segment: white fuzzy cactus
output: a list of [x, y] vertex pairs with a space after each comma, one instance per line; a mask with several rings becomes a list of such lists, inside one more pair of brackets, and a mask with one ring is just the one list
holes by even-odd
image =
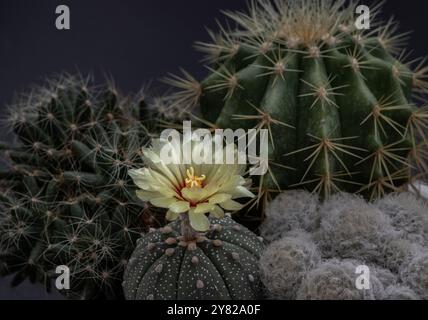
[[[360, 299], [409, 300], [428, 299], [428, 259], [426, 225], [428, 210], [428, 204], [412, 193], [392, 194], [371, 204], [358, 196], [338, 193], [322, 204], [318, 203], [318, 197], [304, 192], [293, 191], [281, 195], [269, 205], [266, 223], [261, 226], [263, 236], [268, 239], [279, 239], [268, 246], [260, 262], [261, 276], [270, 298], [279, 299], [347, 300]], [[369, 267], [371, 289], [365, 291], [357, 290], [355, 284], [357, 277], [356, 268], [363, 265]], [[299, 209], [303, 210], [299, 218]]]

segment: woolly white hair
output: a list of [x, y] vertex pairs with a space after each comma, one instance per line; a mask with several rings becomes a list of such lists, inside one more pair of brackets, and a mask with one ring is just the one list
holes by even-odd
[[418, 199], [413, 193], [400, 193], [398, 194], [392, 194], [384, 197], [376, 202], [376, 206], [383, 212], [389, 216], [395, 229], [401, 233], [402, 237], [422, 245], [428, 245], [428, 212], [426, 203], [422, 199]]
[[414, 257], [412, 261], [408, 265], [404, 265], [400, 271], [400, 275], [403, 282], [404, 283], [412, 288], [419, 295], [424, 299], [428, 299], [428, 251], [427, 251]]
[[317, 235], [317, 239], [324, 254], [328, 257], [332, 257], [363, 259], [366, 262], [377, 262], [382, 256], [381, 249], [387, 241], [394, 237], [394, 232], [389, 221], [388, 217], [375, 207], [367, 202], [359, 196], [347, 194], [337, 194], [323, 204], [320, 209], [322, 221], [321, 222], [321, 227]]
[[319, 228], [319, 223], [320, 221], [318, 211], [319, 201], [317, 196], [302, 190], [295, 190], [283, 193], [270, 203], [268, 204], [266, 212], [266, 219], [261, 228], [261, 234], [264, 239], [271, 242], [279, 239], [284, 236], [289, 232], [293, 230], [300, 229], [310, 232], [312, 232]]
[[275, 299], [295, 299], [299, 287], [304, 276], [321, 261], [321, 256], [316, 246], [309, 235], [303, 232], [296, 231], [284, 238], [273, 243], [266, 249], [260, 260], [261, 281], [265, 284], [269, 297]]
[[384, 288], [381, 282], [377, 279], [375, 275], [371, 275], [370, 280], [371, 289], [367, 290], [359, 290], [356, 286], [356, 267], [364, 264], [354, 260], [342, 260], [332, 259], [324, 262], [317, 268], [308, 273], [305, 279], [303, 280], [302, 285], [298, 292], [297, 297], [300, 300], [371, 300], [380, 299], [383, 294]]
[[420, 298], [413, 290], [406, 286], [400, 285], [393, 285], [386, 288], [384, 293], [383, 300], [392, 300], [396, 301], [409, 300], [421, 300]]

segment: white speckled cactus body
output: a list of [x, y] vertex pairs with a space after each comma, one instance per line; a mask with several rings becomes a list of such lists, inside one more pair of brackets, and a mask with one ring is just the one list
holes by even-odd
[[138, 241], [138, 245], [131, 259], [125, 274], [125, 280], [123, 284], [126, 298], [130, 300], [230, 300], [247, 300], [258, 299], [260, 292], [260, 284], [258, 266], [258, 260], [262, 250], [262, 241], [251, 232], [229, 218], [220, 220], [212, 219], [212, 227], [206, 234], [187, 239], [183, 234], [179, 221], [174, 222], [162, 229], [150, 233]]

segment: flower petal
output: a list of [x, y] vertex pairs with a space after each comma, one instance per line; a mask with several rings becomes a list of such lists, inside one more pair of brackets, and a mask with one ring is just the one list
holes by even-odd
[[225, 215], [225, 213], [220, 207], [216, 205], [215, 208], [214, 206], [210, 213], [211, 215], [218, 219], [223, 219]]
[[223, 194], [216, 194], [211, 197], [210, 196], [209, 203], [214, 204], [218, 204], [229, 200], [233, 197], [229, 194], [221, 193]]
[[179, 214], [177, 213], [175, 213], [170, 210], [166, 213], [166, 219], [169, 221], [174, 221], [178, 219], [179, 218]]
[[253, 193], [246, 188], [242, 186], [237, 186], [239, 187], [236, 187], [233, 193], [232, 199], [236, 199], [244, 197], [254, 198], [255, 196]]
[[153, 205], [160, 208], [168, 209], [174, 204], [179, 201], [177, 201], [175, 198], [164, 197], [159, 198], [151, 199], [150, 202]]
[[192, 188], [185, 188], [181, 190], [181, 193], [184, 198], [189, 201], [193, 203], [203, 202], [202, 201], [209, 196], [208, 191], [208, 190], [204, 188], [194, 187]]
[[233, 200], [228, 200], [228, 201], [221, 203], [220, 206], [224, 209], [230, 211], [237, 211], [243, 208], [243, 205]]
[[136, 193], [137, 197], [143, 201], [147, 202], [154, 198], [156, 198], [163, 197], [161, 196], [163, 195], [158, 192], [151, 192], [143, 190], [137, 190]]
[[189, 211], [190, 209], [190, 204], [187, 202], [181, 201], [177, 201], [169, 207], [170, 210], [175, 213], [178, 214], [184, 213]]
[[201, 203], [200, 205], [199, 203], [195, 209], [195, 213], [199, 214], [203, 214], [208, 213], [213, 209], [214, 205], [215, 204], [207, 203]]
[[208, 230], [210, 226], [210, 222], [208, 218], [203, 214], [199, 214], [194, 211], [196, 210], [190, 210], [189, 213], [189, 217], [191, 226], [195, 231], [200, 232], [204, 232]]

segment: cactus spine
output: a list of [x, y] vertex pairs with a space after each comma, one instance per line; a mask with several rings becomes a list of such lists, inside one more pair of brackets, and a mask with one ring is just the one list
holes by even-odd
[[[396, 25], [391, 21], [367, 32], [357, 30], [354, 23], [355, 4], [345, 5], [345, 1], [315, 0], [279, 1], [260, 0], [251, 2], [249, 13], [227, 12], [227, 16], [238, 25], [236, 29], [221, 28], [220, 34], [213, 35], [214, 43], [197, 43], [198, 48], [207, 53], [211, 71], [208, 77], [199, 83], [187, 73], [182, 76], [171, 76], [166, 82], [181, 89], [173, 96], [172, 105], [199, 105], [204, 118], [215, 127], [268, 129], [270, 133], [270, 172], [260, 180], [261, 196], [273, 191], [294, 188], [306, 188], [325, 197], [339, 191], [359, 193], [373, 200], [389, 192], [400, 190], [402, 186], [427, 173], [427, 142], [425, 130], [428, 126], [428, 112], [426, 108], [418, 108], [413, 102], [427, 91], [426, 70], [422, 63], [414, 69], [406, 61], [406, 55], [399, 52], [405, 36], [396, 34]], [[377, 15], [379, 8], [372, 11], [372, 17]]]
[[62, 76], [22, 97], [10, 110], [7, 123], [14, 133], [18, 142], [14, 145], [3, 145], [2, 152], [7, 164], [0, 177], [0, 246], [1, 274], [17, 273], [12, 283], [16, 285], [29, 276], [30, 280], [43, 282], [49, 288], [57, 266], [66, 265], [70, 270], [70, 290], [64, 292], [68, 297], [85, 299], [102, 298], [117, 298], [122, 296], [121, 278], [128, 259], [134, 248], [136, 239], [148, 228], [148, 207], [135, 196], [135, 189], [127, 174], [128, 169], [142, 165], [141, 148], [147, 141], [148, 135], [145, 129], [139, 122], [140, 106], [120, 96], [114, 86], [95, 89], [90, 79], [84, 79], [78, 76]]

